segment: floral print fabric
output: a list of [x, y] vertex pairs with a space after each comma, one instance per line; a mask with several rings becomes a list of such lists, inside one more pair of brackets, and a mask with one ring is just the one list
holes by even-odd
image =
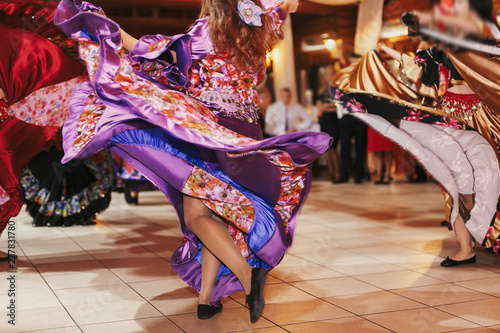
[[69, 116], [69, 102], [75, 89], [77, 89], [82, 83], [87, 81], [86, 77], [81, 76], [65, 82], [38, 89], [22, 100], [6, 108], [6, 112], [10, 115], [18, 119], [34, 125], [43, 126], [52, 126], [61, 127]]
[[251, 227], [255, 217], [255, 212], [253, 206], [248, 198], [247, 198], [239, 191], [232, 186], [223, 182], [207, 172], [195, 166], [181, 193], [195, 197], [200, 198], [203, 203], [214, 212], [228, 222], [228, 229], [243, 256], [247, 258], [249, 254], [249, 250], [244, 238], [244, 234], [247, 234]]

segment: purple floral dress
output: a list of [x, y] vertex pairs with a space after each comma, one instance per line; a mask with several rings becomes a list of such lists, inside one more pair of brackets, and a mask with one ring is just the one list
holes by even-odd
[[[311, 176], [310, 163], [329, 148], [331, 138], [323, 133], [296, 133], [261, 141], [255, 86], [260, 78], [254, 73], [238, 72], [227, 60], [227, 55], [214, 52], [208, 34], [207, 19], [197, 21], [187, 34], [166, 37], [162, 35], [144, 36], [128, 55], [122, 47], [119, 26], [104, 16], [100, 9], [88, 3], [78, 5], [66, 0], [60, 4], [56, 18], [59, 28], [79, 40], [81, 57], [87, 64], [90, 82], [74, 95], [70, 109], [70, 118], [64, 126], [65, 161], [86, 156], [106, 147], [123, 158], [165, 193], [177, 210], [185, 240], [172, 257], [171, 264], [180, 277], [198, 291], [201, 284], [201, 242], [185, 227], [182, 206], [183, 196], [188, 195], [199, 199], [216, 214], [228, 222], [228, 229], [234, 241], [249, 264], [255, 267], [271, 268], [276, 266], [292, 243], [298, 213], [309, 190]], [[222, 266], [213, 291], [212, 301], [215, 305], [224, 297], [242, 289], [238, 280], [227, 267]], [[286, 16], [278, 7], [269, 6], [266, 11], [275, 18], [277, 30]]]

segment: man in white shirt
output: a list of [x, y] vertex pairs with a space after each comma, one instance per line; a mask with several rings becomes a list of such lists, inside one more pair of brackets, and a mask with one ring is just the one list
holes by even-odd
[[310, 130], [312, 125], [314, 124], [314, 118], [308, 115], [303, 107], [297, 104], [291, 104], [291, 99], [292, 95], [290, 89], [285, 88], [280, 91], [280, 100], [270, 105], [266, 112], [265, 123], [266, 123], [265, 130], [266, 133], [271, 136], [283, 135], [283, 134]]

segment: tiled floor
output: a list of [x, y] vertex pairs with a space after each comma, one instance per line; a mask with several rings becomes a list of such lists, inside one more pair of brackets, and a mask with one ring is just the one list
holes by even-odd
[[[457, 247], [453, 233], [438, 225], [443, 216], [443, 200], [439, 188], [431, 183], [421, 185], [393, 184], [389, 186], [361, 185], [335, 185], [318, 179], [313, 184], [311, 194], [299, 220], [294, 246], [279, 266], [271, 272], [266, 289], [266, 307], [262, 319], [251, 325], [242, 292], [224, 300], [224, 312], [208, 321], [196, 320], [197, 295], [169, 268], [168, 260], [182, 238], [174, 210], [159, 192], [141, 194], [140, 206], [127, 206], [120, 194], [114, 194], [111, 208], [101, 215], [98, 225], [66, 228], [33, 228], [25, 212], [16, 218], [17, 251], [21, 253], [18, 263], [17, 284], [17, 323], [15, 327], [7, 324], [6, 308], [9, 300], [6, 262], [0, 265], [0, 332], [41, 332], [62, 333], [85, 332], [111, 333], [142, 332], [252, 332], [261, 333], [298, 332], [500, 332], [500, 259], [478, 249], [478, 265], [448, 269], [438, 267], [442, 257], [453, 254]], [[6, 233], [1, 238], [0, 249], [6, 250]]]

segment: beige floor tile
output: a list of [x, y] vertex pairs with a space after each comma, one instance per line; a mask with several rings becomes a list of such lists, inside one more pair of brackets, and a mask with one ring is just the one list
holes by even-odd
[[119, 284], [123, 282], [117, 277], [113, 273], [106, 269], [101, 269], [88, 272], [73, 273], [64, 275], [56, 275], [46, 276], [45, 279], [49, 285], [53, 289], [64, 289], [81, 287], [94, 286], [117, 284]]
[[492, 333], [496, 332], [496, 331], [490, 328], [483, 327], [481, 328], [469, 329], [457, 331], [453, 331], [453, 332], [460, 333]]
[[201, 332], [206, 333], [216, 333], [233, 332], [255, 330], [262, 328], [266, 328], [277, 327], [275, 325], [264, 318], [260, 318], [256, 323], [252, 324], [250, 323], [249, 314], [249, 310], [245, 308], [234, 308], [224, 310], [210, 319], [206, 320], [198, 320], [196, 314], [197, 313], [169, 316], [168, 318], [174, 322], [180, 328], [187, 333], [197, 333]]
[[107, 332], [112, 333], [116, 332], [123, 333], [140, 333], [144, 332], [151, 333], [181, 333], [182, 331], [168, 319], [164, 317], [155, 317], [152, 318], [129, 320], [122, 321], [80, 326], [84, 333], [98, 333]]
[[[197, 311], [198, 299], [198, 295], [196, 293], [182, 294], [152, 297], [147, 299], [150, 303], [166, 316], [174, 315], [183, 314], [195, 313]], [[230, 298], [226, 298], [222, 300], [223, 309], [239, 308], [244, 306]]]
[[377, 246], [351, 249], [351, 251], [365, 255], [376, 259], [380, 259], [390, 257], [407, 256], [414, 255], [418, 255], [423, 252], [405, 247], [394, 245], [379, 245]]
[[42, 264], [59, 263], [75, 262], [86, 261], [91, 261], [96, 259], [86, 252], [82, 251], [78, 252], [64, 253], [57, 252], [54, 254], [44, 254], [36, 253], [32, 255], [29, 255], [29, 258], [34, 265]]
[[170, 266], [169, 262], [163, 259], [157, 258], [149, 258], [143, 260], [137, 261], [139, 265], [135, 266], [131, 266], [115, 268], [110, 268], [110, 272], [111, 271], [124, 281], [128, 283], [132, 282], [136, 282], [156, 280], [164, 278], [178, 278], [178, 275], [174, 272]]
[[306, 267], [316, 264], [310, 261], [292, 254], [286, 254], [283, 259], [278, 265], [276, 268], [298, 267]]
[[0, 280], [0, 294], [6, 295], [9, 290], [11, 285], [10, 280], [6, 279], [12, 275], [14, 275], [16, 287], [15, 290], [18, 293], [26, 293], [38, 291], [51, 291], [45, 280], [38, 274], [30, 272], [25, 274], [23, 271], [20, 271], [16, 273], [10, 273], [4, 272]]
[[460, 286], [480, 292], [492, 295], [496, 297], [500, 297], [500, 278], [490, 278], [492, 279], [487, 279], [468, 281], [457, 282], [456, 284]]
[[403, 246], [424, 252], [436, 256], [440, 255], [443, 250], [443, 240], [441, 239], [438, 239], [434, 240], [430, 240], [411, 242], [405, 242], [400, 245]]
[[[241, 331], [262, 333], [295, 332], [375, 332], [380, 331], [413, 332], [466, 331], [475, 332], [500, 331], [493, 309], [500, 307], [496, 302], [500, 296], [500, 257], [491, 256], [478, 247], [478, 264], [450, 271], [439, 268], [442, 258], [457, 250], [456, 236], [438, 225], [442, 217], [442, 195], [438, 187], [433, 183], [419, 185], [393, 184], [388, 187], [378, 187], [370, 184], [335, 186], [326, 181], [314, 181], [311, 193], [299, 219], [294, 245], [289, 253], [269, 277], [265, 295], [267, 303], [263, 318], [255, 325], [250, 324], [248, 309], [244, 308], [244, 292], [237, 293], [223, 300], [224, 312], [208, 321], [199, 321], [196, 317], [197, 294], [170, 270], [168, 260], [182, 238], [175, 211], [160, 192], [141, 193], [141, 206], [129, 206], [118, 195], [108, 210], [99, 216], [99, 223], [92, 227], [52, 228], [32, 228], [30, 217], [23, 211], [18, 218], [20, 252], [25, 248], [27, 257], [18, 259], [18, 298], [20, 309], [24, 303], [34, 310], [19, 311], [19, 320], [29, 318], [30, 329], [54, 333], [73, 333], [81, 331], [74, 325], [81, 324], [84, 332], [153, 332], [156, 326], [160, 332], [181, 332], [163, 316], [171, 317], [186, 332], [212, 332]], [[0, 302], [4, 297], [6, 282], [0, 279]], [[76, 323], [62, 306], [34, 309], [57, 305], [59, 301], [68, 308]], [[40, 321], [43, 325], [32, 326], [31, 319]], [[51, 314], [51, 324], [45, 324], [47, 313]], [[413, 307], [436, 306], [442, 310]], [[481, 329], [480, 322], [491, 327]], [[2, 328], [0, 320], [0, 332], [11, 332]], [[354, 314], [366, 316], [367, 320]]]
[[129, 283], [130, 288], [131, 287], [144, 297], [150, 298], [151, 297], [163, 296], [181, 294], [196, 294], [196, 292], [183, 281], [179, 279], [163, 279], [154, 281], [138, 282]]
[[304, 322], [326, 320], [353, 316], [353, 314], [320, 299], [311, 299], [313, 300], [308, 300], [285, 303], [267, 303], [264, 310], [263, 316], [267, 319], [281, 326], [289, 324], [292, 324]]
[[334, 248], [328, 251], [319, 251], [301, 254], [297, 255], [297, 256], [310, 261], [314, 263], [323, 265], [330, 264], [338, 262], [353, 261], [361, 260], [369, 258], [368, 256], [348, 250]]
[[71, 273], [76, 273], [93, 271], [102, 269], [106, 269], [103, 265], [96, 260], [90, 260], [88, 261], [65, 262], [63, 263], [57, 262], [42, 264], [37, 264], [37, 268], [42, 276], [61, 275], [65, 275]]
[[143, 297], [141, 296], [134, 290], [125, 283], [118, 284], [102, 285], [96, 286], [61, 289], [53, 290], [57, 297], [64, 306], [79, 305], [99, 303], [104, 303], [120, 301], [144, 301]]
[[418, 309], [394, 312], [363, 316], [365, 318], [395, 332], [399, 332], [403, 333], [407, 332], [411, 333], [430, 332], [436, 333], [441, 332], [446, 332], [479, 327], [479, 325], [432, 308], [425, 308], [423, 309]]
[[45, 330], [40, 330], [28, 331], [23, 332], [25, 333], [80, 333], [82, 332], [80, 328], [77, 326], [69, 326], [71, 327], [57, 328], [53, 328]]
[[372, 247], [380, 245], [384, 245], [387, 243], [382, 240], [372, 237], [361, 237], [357, 236], [352, 238], [352, 234], [349, 238], [335, 239], [333, 244], [339, 248], [343, 249], [352, 250], [357, 249], [361, 250], [368, 247]]
[[270, 327], [272, 328], [254, 329], [243, 331], [246, 333], [286, 333], [287, 331], [279, 327]]
[[269, 274], [268, 275], [266, 283], [267, 285], [274, 284], [280, 284], [284, 282], [283, 280], [279, 279], [278, 278], [273, 276]]
[[114, 258], [100, 259], [99, 260], [106, 268], [111, 269], [137, 268], [138, 269], [149, 266], [156, 265], [165, 266], [165, 265], [169, 266], [169, 262], [166, 260], [157, 256], [153, 253], [147, 252], [147, 255], [139, 258], [133, 257], [127, 258], [126, 256], [118, 258]]
[[139, 261], [152, 258], [157, 258], [159, 257], [155, 254], [139, 245], [135, 245], [131, 247], [129, 246], [118, 246], [113, 248], [113, 251], [108, 250], [89, 250], [89, 252], [93, 257], [98, 259], [104, 266], [109, 267], [125, 267], [127, 266], [122, 266], [125, 261], [130, 260]]
[[145, 300], [139, 301], [124, 300], [122, 301], [105, 301], [98, 303], [71, 305], [65, 307], [71, 316], [78, 325], [84, 325], [101, 323], [145, 318], [161, 316], [160, 312], [154, 308]]
[[[272, 285], [266, 285], [264, 293], [266, 304], [275, 303], [286, 303], [302, 301], [315, 299], [315, 297], [300, 289], [288, 284], [274, 284]], [[245, 304], [245, 296], [244, 292], [237, 292], [230, 297], [241, 304]]]
[[500, 276], [499, 274], [470, 265], [471, 266], [462, 266], [459, 271], [452, 269], [438, 266], [426, 269], [415, 269], [415, 271], [447, 282], [457, 282], [462, 281], [483, 279], [492, 278], [497, 278], [498, 281], [500, 281]]
[[348, 276], [353, 276], [369, 274], [388, 272], [392, 271], [405, 270], [402, 267], [386, 263], [376, 259], [370, 258], [369, 259], [354, 261], [342, 262], [330, 264], [324, 266]]
[[426, 285], [439, 284], [443, 281], [415, 272], [406, 270], [404, 271], [398, 271], [381, 273], [362, 275], [355, 277], [358, 279], [365, 282], [386, 290], [416, 287]]
[[445, 305], [436, 308], [465, 319], [483, 326], [489, 326], [500, 325], [500, 317], [499, 313], [500, 309], [500, 298], [492, 298], [494, 299], [484, 300]]
[[[294, 254], [307, 253], [317, 251], [315, 250], [321, 246], [321, 245], [314, 241], [313, 241], [309, 238], [303, 236], [299, 233], [298, 235], [297, 232], [294, 238], [293, 243], [289, 251], [290, 254]], [[298, 224], [300, 225], [301, 223], [299, 220]], [[302, 221], [302, 216], [300, 218]], [[306, 220], [309, 221], [309, 219]], [[333, 243], [332, 246], [334, 245]]]
[[270, 275], [275, 277], [283, 281], [288, 282], [294, 282], [299, 281], [320, 279], [340, 277], [345, 275], [324, 267], [314, 265], [316, 266], [302, 266], [279, 268], [281, 267], [276, 268], [270, 272]]
[[365, 332], [369, 333], [386, 332], [390, 332], [390, 331], [362, 318], [356, 317], [348, 317], [350, 318], [335, 319], [333, 320], [317, 321], [299, 324], [282, 326], [283, 328], [292, 333], [324, 333], [329, 332], [342, 333]]
[[[21, 293], [17, 294], [17, 301], [20, 311], [46, 308], [57, 307], [61, 306], [61, 303], [52, 291], [42, 291], [38, 292], [31, 292]], [[5, 299], [5, 296], [0, 296], [0, 299]]]
[[435, 285], [431, 285], [413, 288], [409, 288], [392, 290], [395, 293], [430, 306], [434, 306], [448, 304], [465, 302], [492, 298], [492, 296], [455, 285], [451, 284], [439, 284]]
[[380, 291], [380, 288], [374, 286], [364, 282], [355, 279], [351, 277], [340, 277], [340, 278], [317, 280], [291, 283], [292, 285], [300, 289], [317, 297], [325, 297], [355, 294], [366, 293]]
[[323, 298], [328, 302], [338, 306], [357, 315], [364, 315], [412, 309], [427, 307], [425, 305], [394, 294], [387, 291], [382, 291], [378, 292], [368, 293], [354, 295], [339, 296]]
[[401, 256], [394, 257], [390, 257], [382, 258], [381, 260], [388, 263], [402, 267], [408, 269], [414, 269], [435, 267], [440, 265], [440, 263], [444, 258], [437, 256], [429, 254], [421, 254], [417, 255]]
[[0, 314], [1, 319], [0, 322], [0, 332], [22, 332], [40, 330], [44, 330], [71, 327], [72, 330], [75, 325], [75, 323], [62, 306], [57, 306], [57, 307], [33, 309], [24, 311], [22, 310], [16, 312], [15, 328], [6, 321], [7, 316], [3, 310]]

